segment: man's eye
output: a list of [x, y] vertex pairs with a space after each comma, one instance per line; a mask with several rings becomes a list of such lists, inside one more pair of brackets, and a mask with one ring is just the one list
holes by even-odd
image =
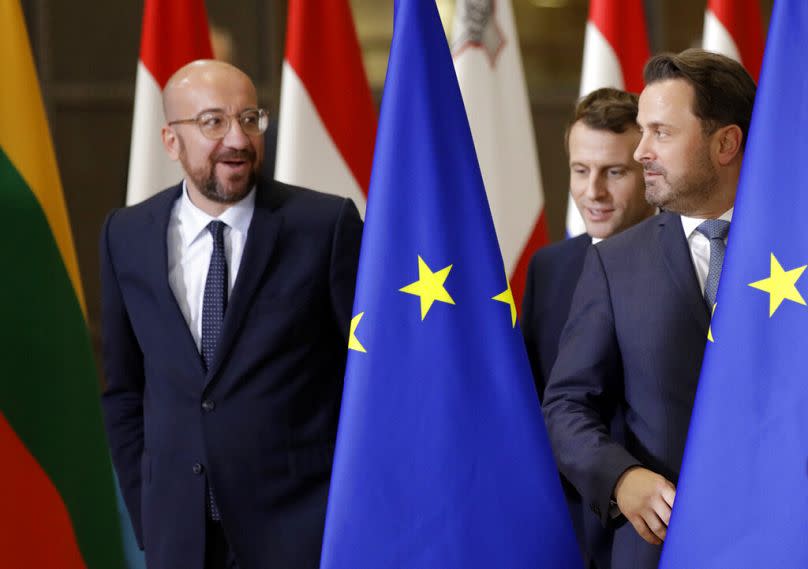
[[625, 171], [622, 169], [610, 169], [608, 173], [609, 173], [609, 176], [614, 177], [619, 177], [623, 175], [624, 175]]
[[247, 125], [247, 124], [252, 125], [259, 123], [259, 117], [257, 113], [248, 113], [241, 116], [241, 123]]
[[202, 127], [209, 128], [215, 128], [221, 125], [224, 120], [222, 116], [216, 115], [203, 115], [199, 120]]

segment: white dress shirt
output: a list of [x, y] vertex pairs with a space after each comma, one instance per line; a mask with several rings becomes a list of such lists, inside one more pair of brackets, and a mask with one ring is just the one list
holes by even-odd
[[[685, 235], [687, 239], [692, 261], [694, 266], [702, 294], [704, 293], [706, 285], [706, 281], [709, 270], [710, 248], [710, 242], [708, 238], [698, 231], [697, 228], [706, 219], [681, 216], [682, 223]], [[731, 220], [734, 208], [731, 208], [718, 218], [730, 222]], [[725, 245], [728, 240], [724, 239]]]
[[201, 343], [201, 319], [204, 290], [213, 247], [213, 239], [208, 227], [210, 222], [218, 219], [226, 224], [223, 234], [228, 273], [228, 299], [235, 283], [255, 205], [255, 188], [244, 198], [230, 207], [216, 219], [192, 204], [184, 181], [182, 195], [175, 203], [171, 213], [167, 233], [168, 281], [199, 350]]

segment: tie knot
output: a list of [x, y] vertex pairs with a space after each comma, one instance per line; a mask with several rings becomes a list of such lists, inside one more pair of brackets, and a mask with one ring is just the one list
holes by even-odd
[[223, 243], [223, 232], [226, 225], [223, 221], [215, 220], [208, 223], [208, 229], [211, 234], [213, 238], [214, 243]]
[[698, 231], [710, 240], [717, 239], [724, 240], [727, 236], [730, 224], [728, 221], [719, 219], [710, 219], [701, 223], [697, 228]]

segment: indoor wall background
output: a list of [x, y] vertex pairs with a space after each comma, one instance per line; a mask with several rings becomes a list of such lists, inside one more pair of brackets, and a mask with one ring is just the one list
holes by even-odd
[[[135, 76], [141, 29], [143, 1], [103, 2], [96, 0], [22, 0], [50, 123], [81, 268], [96, 354], [99, 347], [99, 297], [97, 244], [99, 232], [107, 211], [124, 203], [129, 152]], [[565, 123], [577, 96], [588, 6], [587, 0], [513, 0], [533, 114], [551, 236], [554, 241], [563, 237], [567, 190], [567, 166], [562, 142]], [[285, 22], [286, 0], [206, 0], [209, 20], [232, 43], [232, 60], [255, 79], [261, 101], [273, 114], [277, 111]], [[677, 51], [699, 44], [706, 0], [646, 0], [646, 14], [652, 52]], [[350, 0], [372, 90], [378, 103], [382, 90], [392, 30], [392, 0]], [[446, 26], [451, 20], [455, 0], [437, 0]], [[773, 0], [760, 0], [764, 22], [767, 27]]]

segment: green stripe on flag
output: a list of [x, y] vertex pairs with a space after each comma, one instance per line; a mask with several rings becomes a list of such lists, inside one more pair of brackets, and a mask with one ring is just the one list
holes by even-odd
[[69, 512], [81, 552], [89, 569], [112, 569], [124, 567], [110, 461], [102, 429], [97, 377], [87, 326], [58, 248], [39, 203], [4, 151], [0, 147], [0, 209], [3, 213], [3, 229], [0, 233], [0, 260], [5, 268], [0, 271], [0, 359], [3, 363], [3, 377], [0, 381], [0, 408], [15, 431], [57, 488]]

